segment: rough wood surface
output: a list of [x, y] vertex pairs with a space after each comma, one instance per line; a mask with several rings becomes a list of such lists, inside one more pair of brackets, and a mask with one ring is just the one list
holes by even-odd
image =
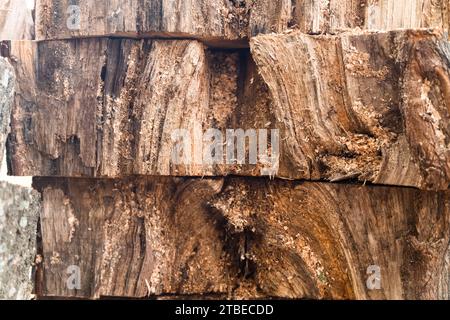
[[191, 129], [197, 122], [204, 131], [210, 128], [220, 129], [225, 136], [226, 129], [279, 129], [281, 139], [278, 178], [338, 181], [357, 179], [364, 182], [439, 190], [447, 189], [450, 181], [449, 141], [450, 105], [449, 69], [450, 47], [440, 34], [429, 31], [400, 31], [385, 33], [344, 34], [339, 36], [309, 36], [298, 33], [260, 36], [252, 39], [252, 51], [258, 70], [246, 50], [221, 51], [208, 49], [198, 41], [172, 41], [91, 39], [35, 43], [12, 42], [9, 55], [17, 73], [17, 91], [9, 143], [11, 174], [30, 176], [81, 176], [118, 177], [130, 175], [221, 176], [226, 175], [261, 176], [261, 165], [198, 164], [175, 165], [171, 156], [177, 142], [171, 138], [175, 129]]
[[447, 0], [331, 0], [327, 1], [315, 0], [258, 0], [253, 2], [250, 21], [250, 35], [254, 36], [260, 33], [282, 32], [291, 28], [297, 29], [304, 33], [333, 33], [355, 28], [372, 30], [387, 31], [403, 28], [429, 28], [448, 29], [450, 18], [449, 13], [450, 7]]
[[34, 18], [33, 14], [34, 6], [34, 0], [0, 0], [0, 40], [29, 40], [34, 39]]
[[[14, 175], [45, 176], [87, 176], [118, 177], [129, 174], [194, 176], [219, 175], [259, 172], [255, 166], [205, 165], [174, 165], [171, 155], [177, 142], [171, 138], [176, 129], [190, 129], [197, 125], [203, 130], [214, 128], [222, 130], [235, 127], [244, 129], [253, 128], [252, 123], [242, 124], [237, 117], [240, 107], [250, 112], [240, 112], [250, 119], [250, 114], [257, 114], [261, 109], [252, 110], [253, 99], [238, 103], [238, 86], [242, 86], [241, 75], [247, 64], [252, 65], [247, 52], [207, 50], [202, 43], [195, 41], [169, 41], [88, 39], [84, 40], [43, 42], [38, 44], [30, 42], [13, 42], [8, 54], [15, 67], [18, 80], [15, 106], [12, 118], [13, 131], [9, 139], [10, 163], [10, 173]], [[264, 103], [257, 128], [271, 128], [263, 118], [269, 117], [269, 111]], [[247, 87], [244, 94], [249, 95]]]
[[158, 0], [99, 1], [89, 0], [78, 1], [80, 23], [77, 28], [69, 28], [67, 23], [75, 15], [68, 7], [73, 3], [68, 0], [37, 0], [36, 14], [37, 18], [37, 36], [38, 40], [49, 39], [64, 39], [74, 37], [101, 36], [110, 35], [139, 37], [150, 36], [177, 37], [191, 37], [206, 40], [238, 40], [261, 33], [280, 32], [294, 27], [305, 33], [339, 32], [346, 29], [357, 28], [375, 30], [390, 30], [400, 28], [436, 28], [447, 29], [449, 24], [449, 6], [447, 0], [332, 0], [328, 1], [318, 0], [208, 0], [185, 1], [177, 0], [166, 1]]
[[[450, 21], [449, 0], [109, 0], [37, 0], [35, 12], [30, 0], [0, 0], [0, 55], [8, 58], [16, 75], [4, 59], [0, 57], [0, 146], [8, 133], [11, 101], [14, 97], [8, 146], [9, 174], [43, 176], [33, 180], [43, 202], [37, 238], [38, 198], [29, 189], [0, 184], [0, 298], [30, 298], [33, 259], [37, 265], [35, 287], [38, 298], [105, 298], [110, 297], [195, 298], [448, 299], [450, 279], [450, 44], [447, 37]], [[257, 178], [268, 173], [264, 164], [225, 163], [227, 141], [216, 141], [214, 155], [220, 163], [205, 164], [203, 133], [209, 129], [219, 129], [225, 139], [227, 129], [281, 130], [280, 162], [269, 175], [282, 179]], [[193, 153], [193, 163], [173, 164], [174, 132], [184, 128], [194, 137], [180, 149], [183, 156]], [[273, 153], [276, 148], [273, 136], [266, 147]], [[8, 41], [34, 38], [34, 28], [39, 42]], [[256, 149], [244, 142], [245, 154]], [[369, 286], [380, 280], [378, 289]]]
[[[16, 186], [0, 181], [0, 299], [31, 299], [34, 286], [32, 277], [34, 260], [36, 252], [37, 222], [40, 208], [39, 195], [30, 188]], [[9, 131], [11, 108], [14, 97], [14, 70], [5, 58], [0, 58], [0, 163], [2, 163], [6, 138]]]
[[[86, 298], [104, 296], [143, 297], [147, 295], [228, 293], [231, 289], [238, 271], [232, 261], [239, 263], [239, 256], [231, 257], [233, 240], [226, 239], [220, 216], [209, 212], [204, 207], [209, 197], [220, 191], [222, 181], [203, 181], [195, 184], [182, 179], [174, 180], [125, 179], [121, 180], [66, 180], [36, 179], [35, 184], [41, 190], [45, 204], [41, 218], [43, 258], [42, 276], [38, 282], [42, 281], [42, 295], [50, 295]], [[81, 268], [81, 289], [74, 291], [66, 286], [67, 269], [71, 264]], [[225, 241], [231, 245], [229, 249], [224, 248]]]
[[132, 0], [123, 1], [119, 0], [107, 1], [82, 0], [77, 2], [79, 10], [79, 26], [69, 28], [71, 21], [77, 15], [68, 7], [74, 4], [68, 0], [38, 0], [36, 8], [37, 26], [36, 25], [37, 39], [63, 39], [73, 37], [100, 36], [111, 35], [138, 37], [152, 36], [186, 38], [199, 38], [207, 41], [224, 40], [236, 40], [246, 35], [241, 34], [248, 22], [245, 5], [240, 4], [244, 1], [216, 0], [172, 0], [168, 1], [156, 0], [146, 0], [142, 1]]
[[[114, 180], [35, 178], [34, 184], [42, 193], [44, 204], [41, 218], [42, 260], [38, 274], [39, 296], [95, 297], [193, 296], [206, 293], [233, 298], [279, 297], [286, 298], [383, 299], [433, 299], [442, 297], [439, 288], [447, 271], [444, 266], [450, 235], [450, 192], [429, 192], [406, 188], [373, 187], [320, 183], [301, 183], [276, 180], [231, 178], [210, 180], [178, 178], [134, 178]], [[368, 268], [373, 265], [380, 266], [381, 290], [369, 290], [366, 285]], [[69, 290], [66, 285], [67, 269], [71, 265], [80, 266], [80, 290]]]
[[253, 57], [264, 80], [267, 84], [274, 102], [275, 117], [284, 129], [283, 153], [290, 156], [292, 167], [310, 179], [324, 178], [334, 181], [351, 178], [382, 184], [415, 186], [424, 189], [447, 189], [450, 183], [450, 44], [438, 33], [423, 31], [399, 31], [399, 32], [360, 34], [349, 33], [338, 36], [321, 36], [313, 37], [297, 33], [285, 35], [270, 35], [255, 37], [251, 43]]

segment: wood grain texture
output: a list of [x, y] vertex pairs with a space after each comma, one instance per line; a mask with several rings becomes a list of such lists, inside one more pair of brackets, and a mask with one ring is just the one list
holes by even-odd
[[108, 36], [149, 37], [186, 37], [218, 42], [218, 46], [225, 44], [220, 42], [242, 39], [262, 33], [279, 32], [292, 28], [298, 29], [305, 33], [332, 33], [355, 28], [386, 31], [401, 28], [433, 28], [448, 29], [449, 21], [449, 6], [447, 0], [332, 0], [328, 1], [316, 0], [214, 0], [210, 1], [152, 0], [102, 1], [84, 0], [78, 1], [80, 22], [78, 28], [69, 28], [68, 23], [74, 16], [68, 6], [74, 4], [68, 0], [37, 0], [36, 12], [37, 22], [37, 39], [64, 39], [76, 37]]
[[[288, 179], [324, 180], [335, 182], [356, 179], [363, 182], [414, 187], [433, 190], [446, 190], [450, 183], [449, 113], [450, 104], [449, 69], [450, 47], [440, 34], [429, 31], [398, 31], [385, 33], [344, 34], [337, 36], [310, 36], [296, 33], [255, 37], [252, 41], [252, 58], [246, 50], [211, 50], [198, 41], [164, 40], [124, 40], [90, 39], [34, 43], [12, 42], [9, 55], [17, 73], [17, 91], [9, 143], [11, 173], [15, 175], [54, 176], [122, 177], [130, 174], [174, 176], [262, 176], [264, 165], [228, 163], [203, 164], [198, 162], [175, 164], [172, 156], [177, 144], [172, 135], [177, 129], [187, 129], [194, 136], [193, 128], [198, 124], [203, 132], [211, 128], [221, 130], [225, 142], [227, 129], [279, 129], [281, 138], [278, 177]], [[196, 154], [194, 137], [189, 149]]]
[[447, 189], [450, 181], [450, 94], [450, 48], [449, 43], [440, 34], [429, 31], [398, 31], [385, 33], [342, 34], [338, 36], [310, 36], [299, 33], [260, 36], [252, 39], [252, 53], [261, 74], [268, 86], [274, 102], [274, 114], [284, 130], [285, 143], [283, 153], [289, 155], [292, 167], [309, 179], [325, 179], [335, 181], [351, 178], [382, 184], [415, 186], [424, 189]]
[[[428, 192], [405, 188], [370, 187], [321, 183], [300, 183], [277, 180], [229, 178], [222, 179], [136, 178], [110, 180], [35, 178], [34, 184], [42, 193], [44, 208], [41, 218], [43, 262], [40, 266], [38, 281], [41, 297], [58, 296], [88, 298], [98, 297], [193, 296], [206, 293], [229, 298], [260, 298], [264, 297], [358, 299], [442, 299], [442, 282], [447, 273], [444, 264], [450, 238], [450, 192]], [[68, 290], [66, 286], [66, 268], [77, 264], [81, 269], [81, 290]], [[369, 290], [366, 285], [368, 266], [379, 265], [381, 273], [381, 290]]]
[[[84, 41], [78, 40], [68, 43], [47, 42], [46, 48], [53, 53], [48, 55], [34, 42], [15, 42], [11, 48], [13, 56], [11, 60], [16, 66], [16, 105], [22, 107], [13, 109], [11, 124], [13, 129], [8, 148], [21, 159], [34, 158], [33, 162], [23, 161], [13, 162], [13, 169], [9, 174], [16, 175], [38, 175], [36, 168], [41, 168], [44, 175], [48, 175], [67, 172], [59, 168], [60, 164], [59, 158], [67, 159], [67, 167], [74, 171], [79, 169], [82, 163], [89, 167], [95, 167], [96, 153], [96, 112], [99, 98], [101, 100], [102, 67], [105, 60], [107, 40]], [[41, 146], [35, 150], [36, 143]], [[67, 145], [66, 141], [72, 142]]]
[[116, 0], [104, 1], [82, 0], [75, 3], [79, 8], [79, 14], [80, 22], [78, 28], [69, 28], [68, 24], [74, 15], [70, 13], [69, 6], [74, 4], [68, 0], [38, 0], [36, 10], [37, 21], [36, 25], [37, 39], [41, 40], [48, 39], [62, 39], [74, 37], [101, 36], [114, 35], [118, 36], [145, 37], [151, 36], [185, 38], [198, 38], [206, 41], [225, 40], [237, 40], [246, 34], [241, 34], [249, 20], [245, 18], [247, 10], [241, 5], [241, 1], [219, 0], [172, 0], [168, 1], [156, 0], [134, 0], [120, 1]]
[[34, 0], [0, 0], [0, 41], [7, 40], [30, 40], [34, 39], [35, 31], [34, 17], [33, 13], [34, 9]]
[[[272, 128], [265, 119], [270, 117], [270, 112], [263, 98], [252, 100], [252, 91], [263, 85], [259, 80], [243, 85], [243, 78], [258, 77], [247, 52], [210, 50], [198, 41], [172, 41], [85, 39], [70, 41], [57, 41], [36, 43], [26, 42], [12, 42], [8, 55], [15, 66], [17, 77], [17, 93], [12, 119], [12, 133], [9, 140], [10, 171], [13, 175], [46, 176], [84, 176], [117, 177], [131, 174], [193, 176], [240, 174], [257, 175], [262, 170], [253, 165], [204, 165], [196, 163], [176, 165], [172, 160], [172, 152], [178, 142], [171, 137], [174, 131], [180, 129], [190, 130], [198, 124], [200, 131], [216, 128], [224, 131], [229, 128], [256, 129]], [[238, 114], [245, 114], [251, 122], [241, 123]], [[242, 91], [243, 102], [239, 101], [238, 92]], [[254, 108], [255, 103], [262, 104], [259, 109]], [[199, 145], [203, 147], [203, 141], [200, 137]], [[267, 95], [267, 90], [260, 94]]]
[[[231, 257], [234, 239], [227, 239], [221, 226], [223, 218], [206, 210], [205, 205], [210, 197], [221, 190], [222, 180], [195, 183], [182, 179], [129, 179], [120, 180], [66, 180], [36, 179], [35, 184], [41, 190], [45, 204], [41, 220], [43, 257], [42, 294], [71, 297], [94, 297], [107, 296], [144, 297], [148, 295], [159, 295], [226, 294], [232, 289], [238, 270], [233, 260], [239, 261], [239, 257]], [[66, 285], [67, 274], [66, 270], [71, 264], [81, 267], [81, 290], [69, 291]]]
[[361, 29], [384, 31], [406, 28], [433, 28], [449, 30], [449, 5], [447, 0], [332, 0], [328, 1], [314, 0], [280, 0], [276, 1], [266, 0], [258, 0], [253, 2], [253, 7], [250, 12], [250, 35], [254, 36], [260, 33], [282, 32], [288, 29], [297, 29], [302, 32], [310, 34], [327, 33], [334, 33], [356, 28]]

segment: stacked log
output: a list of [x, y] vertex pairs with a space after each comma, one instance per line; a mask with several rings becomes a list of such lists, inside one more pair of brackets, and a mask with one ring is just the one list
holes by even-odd
[[[35, 178], [35, 187], [43, 193], [44, 208], [41, 217], [43, 257], [42, 294], [79, 298], [167, 296], [197, 296], [213, 294], [223, 298], [255, 298], [414, 299], [437, 299], [445, 253], [449, 243], [450, 196], [448, 192], [424, 192], [415, 189], [304, 182], [269, 181], [265, 179], [223, 178], [210, 179], [168, 178], [130, 178], [114, 180], [99, 179]], [[69, 265], [80, 265], [82, 282], [80, 291], [70, 291], [62, 280]], [[378, 264], [382, 271], [383, 289], [372, 291], [366, 287], [367, 267]]]
[[243, 166], [172, 166], [170, 154], [177, 142], [170, 138], [176, 128], [189, 128], [197, 123], [203, 128], [217, 128], [224, 132], [228, 128], [280, 128], [282, 137], [280, 165], [276, 175], [281, 178], [338, 181], [354, 178], [360, 181], [433, 190], [447, 190], [450, 179], [450, 153], [448, 146], [450, 110], [449, 61], [450, 46], [440, 33], [431, 31], [396, 31], [385, 33], [342, 34], [337, 36], [309, 36], [297, 32], [286, 35], [268, 35], [254, 38], [250, 44], [257, 68], [248, 53], [238, 50], [212, 51], [197, 41], [175, 40], [132, 40], [84, 39], [33, 43], [17, 42], [11, 44], [9, 54], [18, 72], [17, 102], [13, 113], [11, 143], [11, 172], [16, 175], [118, 177], [131, 175], [218, 176], [228, 175], [259, 176], [261, 171]]
[[[77, 1], [36, 0], [36, 41], [4, 41], [1, 52], [15, 68], [16, 88], [8, 145], [9, 174], [34, 176], [34, 186], [42, 196], [38, 250], [42, 260], [36, 273], [36, 294], [41, 298], [57, 297], [93, 299], [114, 297], [199, 298], [424, 299], [447, 299], [450, 226], [450, 46], [447, 35], [450, 20], [447, 0], [281, 1], [177, 1]], [[249, 161], [228, 160], [227, 133], [241, 129], [251, 141], [252, 130], [264, 132], [265, 152], [273, 162], [251, 161], [255, 145], [242, 144]], [[173, 133], [181, 129], [193, 135], [181, 148]], [[209, 128], [221, 132], [212, 145], [203, 135]], [[174, 149], [186, 161], [174, 164]]]

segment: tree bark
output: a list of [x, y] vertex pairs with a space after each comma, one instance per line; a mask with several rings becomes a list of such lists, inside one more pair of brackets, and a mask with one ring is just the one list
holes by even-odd
[[38, 218], [40, 213], [40, 204], [39, 195], [30, 188], [23, 187], [3, 182], [0, 182], [0, 299], [17, 300], [28, 300], [34, 297], [34, 287], [35, 283], [34, 278], [36, 250], [36, 245]]
[[4, 162], [3, 161], [4, 154], [7, 137], [10, 132], [10, 123], [11, 113], [14, 102], [14, 94], [15, 74], [13, 68], [7, 59], [0, 57], [0, 124], [0, 163]]
[[[39, 195], [30, 188], [17, 186], [4, 182], [0, 182], [0, 299], [30, 299], [34, 288], [33, 269], [36, 252], [37, 222], [40, 208]], [[9, 132], [10, 115], [14, 97], [14, 70], [5, 58], [0, 58], [0, 163], [2, 163], [6, 138]]]

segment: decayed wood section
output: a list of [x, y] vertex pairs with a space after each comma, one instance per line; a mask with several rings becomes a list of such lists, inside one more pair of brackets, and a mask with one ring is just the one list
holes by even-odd
[[[221, 179], [157, 178], [130, 178], [118, 180], [103, 180], [56, 178], [35, 178], [34, 185], [43, 195], [43, 209], [41, 220], [42, 241], [40, 245], [42, 258], [37, 277], [38, 296], [57, 296], [87, 298], [119, 296], [125, 297], [214, 295], [229, 298], [257, 298], [270, 297], [293, 298], [374, 299], [437, 299], [444, 293], [438, 289], [447, 283], [445, 261], [450, 235], [450, 193], [421, 191], [409, 188], [369, 187], [354, 185], [288, 182], [280, 180], [229, 178]], [[366, 285], [369, 266], [380, 266], [381, 290], [369, 290]], [[68, 290], [68, 266], [78, 266], [80, 271], [80, 286], [78, 290]]]
[[253, 2], [250, 21], [250, 35], [254, 36], [260, 33], [281, 32], [291, 28], [297, 29], [304, 33], [334, 33], [356, 28], [361, 29], [385, 31], [404, 28], [429, 28], [448, 29], [450, 18], [449, 13], [450, 7], [447, 0], [333, 0], [326, 1], [316, 0], [257, 0]]
[[33, 14], [34, 6], [34, 0], [0, 0], [0, 40], [30, 40], [34, 38], [35, 31], [34, 30], [34, 18]]
[[[12, 132], [9, 142], [11, 174], [16, 175], [43, 176], [88, 176], [117, 177], [129, 174], [194, 176], [215, 175], [256, 171], [254, 167], [219, 165], [174, 165], [171, 157], [176, 141], [171, 138], [176, 129], [190, 129], [198, 124], [200, 129], [241, 127], [237, 116], [239, 106], [256, 103], [248, 99], [240, 105], [237, 94], [242, 72], [250, 62], [248, 52], [208, 50], [202, 43], [195, 41], [174, 41], [84, 39], [86, 40], [44, 42], [39, 44], [30, 42], [13, 42], [9, 53], [18, 78], [16, 100], [12, 118]], [[270, 117], [267, 105], [263, 103], [260, 118]], [[255, 128], [266, 128], [268, 121], [259, 120], [262, 124]], [[258, 114], [261, 108], [244, 115], [250, 119], [251, 114]], [[249, 89], [242, 89], [244, 99]]]
[[221, 51], [208, 49], [200, 42], [173, 40], [124, 40], [90, 39], [34, 43], [28, 42], [12, 42], [8, 53], [17, 73], [17, 91], [9, 143], [11, 174], [30, 176], [78, 176], [119, 177], [129, 175], [220, 176], [227, 175], [258, 176], [262, 173], [260, 165], [174, 165], [171, 156], [176, 144], [171, 135], [177, 129], [191, 129], [198, 122], [203, 129], [216, 128], [224, 131], [229, 128], [256, 129], [280, 129], [281, 140], [278, 178], [341, 181], [354, 179], [380, 184], [412, 186], [424, 189], [443, 190], [448, 188], [450, 179], [449, 125], [450, 121], [449, 69], [450, 47], [440, 34], [430, 31], [398, 31], [385, 33], [344, 34], [339, 36], [309, 36], [298, 33], [260, 36], [252, 39], [252, 54], [258, 65], [258, 70], [246, 50]]
[[[101, 36], [109, 35], [142, 37], [147, 36], [180, 37], [192, 37], [204, 40], [234, 40], [241, 39], [261, 33], [280, 32], [290, 28], [296, 28], [306, 33], [338, 32], [345, 29], [358, 28], [376, 30], [390, 30], [398, 28], [448, 28], [449, 20], [449, 6], [447, 0], [334, 0], [327, 1], [317, 0], [207, 0], [186, 1], [178, 0], [165, 1], [159, 0], [98, 1], [90, 0], [77, 1], [78, 12], [68, 7], [74, 4], [68, 0], [37, 0], [36, 10], [37, 22], [37, 39], [62, 39], [74, 37]], [[73, 21], [78, 14], [79, 24]]]
[[[39, 298], [101, 298], [112, 297], [193, 298], [432, 299], [449, 299], [450, 205], [450, 46], [446, 34], [450, 20], [448, 0], [197, 0], [153, 0], [101, 1], [37, 0], [35, 13], [26, 0], [0, 0], [0, 40], [32, 39], [36, 12], [36, 41], [1, 41], [0, 52], [14, 66], [15, 78], [5, 60], [0, 61], [0, 145], [6, 134], [14, 77], [15, 91], [8, 145], [9, 174], [41, 176], [33, 180], [43, 202], [38, 233], [35, 289]], [[31, 288], [26, 276], [33, 259], [36, 218], [39, 207], [35, 194], [5, 185], [0, 211], [0, 265], [0, 296], [25, 297]], [[201, 163], [206, 142], [200, 134], [209, 129], [219, 129], [226, 138], [226, 129], [278, 129], [282, 135], [277, 179], [261, 178], [265, 164]], [[192, 164], [173, 164], [174, 132], [185, 128], [194, 138], [182, 147], [182, 153], [195, 155]], [[380, 288], [373, 288], [373, 270], [379, 270]], [[264, 146], [274, 153], [274, 137]], [[23, 252], [24, 259], [18, 263], [17, 252]], [[5, 271], [3, 261], [10, 263]]]
[[268, 86], [274, 103], [275, 117], [284, 129], [283, 154], [289, 155], [292, 167], [310, 179], [326, 178], [334, 181], [351, 178], [383, 184], [413, 186], [425, 189], [447, 189], [450, 181], [450, 44], [440, 34], [429, 31], [400, 31], [402, 32], [374, 33], [361, 35], [349, 33], [338, 36], [326, 36], [312, 37], [297, 33], [255, 37], [251, 43], [253, 57], [265, 82]]
[[[239, 257], [228, 257], [224, 248], [225, 234], [220, 229], [220, 219], [214, 215], [209, 216], [203, 207], [210, 196], [220, 191], [221, 181], [206, 181], [194, 184], [180, 180], [153, 180], [133, 178], [122, 180], [66, 180], [36, 179], [35, 183], [42, 192], [45, 204], [41, 218], [43, 255], [42, 276], [37, 285], [42, 285], [42, 294], [71, 297], [116, 296], [130, 297], [169, 293], [191, 294], [226, 293], [231, 287], [232, 275], [236, 274], [231, 263], [233, 259], [239, 261]], [[79, 266], [81, 270], [81, 290], [69, 291], [66, 284], [66, 268], [71, 265]]]

